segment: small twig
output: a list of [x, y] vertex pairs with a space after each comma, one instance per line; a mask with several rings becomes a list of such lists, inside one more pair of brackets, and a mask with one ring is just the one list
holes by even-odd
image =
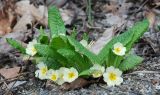
[[139, 12], [145, 5], [149, 0], [145, 0], [145, 2], [139, 7], [135, 13]]
[[88, 23], [86, 24], [88, 28], [93, 29], [107, 29], [109, 28], [100, 27], [96, 27], [90, 26]]
[[10, 89], [5, 81], [1, 82], [6, 86], [6, 89], [4, 93], [3, 94], [5, 93], [5, 95], [9, 95]]
[[[11, 81], [19, 79], [20, 77], [21, 76], [25, 74], [30, 73], [28, 72], [26, 73], [22, 73], [14, 78], [6, 79], [0, 81], [0, 83], [4, 83], [6, 85], [7, 89], [6, 93], [5, 94], [5, 95], [9, 95], [9, 92], [13, 93], [11, 91], [11, 90], [17, 81], [15, 81], [13, 85], [10, 87], [9, 88], [6, 82], [7, 81], [8, 82], [12, 82]], [[10, 81], [8, 81], [8, 80], [9, 80]]]
[[17, 81], [15, 81], [13, 85], [9, 88], [8, 89], [6, 93], [6, 95], [8, 95], [10, 91], [12, 94], [12, 91], [11, 90]]

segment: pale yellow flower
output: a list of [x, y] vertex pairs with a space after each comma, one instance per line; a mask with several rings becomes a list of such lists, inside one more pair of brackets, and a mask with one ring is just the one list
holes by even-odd
[[101, 77], [103, 74], [105, 70], [106, 69], [102, 66], [98, 64], [94, 64], [93, 67], [90, 68], [92, 76], [95, 78]]
[[51, 69], [49, 70], [48, 70], [47, 74], [47, 78], [55, 82], [56, 81], [58, 80], [59, 76], [58, 71], [56, 70]]
[[41, 62], [38, 64], [37, 65], [38, 70], [36, 70], [35, 74], [36, 78], [37, 76], [38, 78], [44, 80], [42, 79], [47, 79], [46, 75], [48, 70], [47, 66], [45, 66], [47, 65], [42, 62]]
[[69, 83], [73, 81], [78, 78], [78, 71], [76, 69], [72, 67], [73, 68], [68, 69], [65, 69], [64, 74], [64, 76], [63, 77], [65, 82], [69, 82]]
[[34, 46], [36, 43], [37, 45], [37, 41], [35, 40], [31, 41], [33, 42], [29, 42], [29, 44], [27, 46], [26, 50], [26, 54], [33, 56], [37, 53], [37, 51]]
[[125, 48], [122, 43], [118, 42], [115, 44], [114, 43], [113, 52], [117, 55], [121, 56], [125, 55], [126, 50], [126, 46]]
[[63, 79], [65, 71], [69, 68], [61, 67], [58, 71], [59, 77], [57, 81], [55, 82], [59, 85], [63, 85], [61, 84], [65, 83], [64, 78]]
[[112, 66], [107, 68], [105, 73], [103, 74], [103, 78], [105, 82], [106, 82], [108, 86], [112, 86], [119, 85], [123, 82], [123, 78], [121, 77], [122, 73], [122, 71], [121, 71], [117, 68], [115, 68]]

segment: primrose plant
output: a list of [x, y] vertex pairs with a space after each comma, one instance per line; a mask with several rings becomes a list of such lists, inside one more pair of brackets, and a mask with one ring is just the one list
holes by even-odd
[[19, 42], [13, 39], [9, 38], [7, 38], [7, 42], [15, 48], [25, 55], [29, 55], [36, 63], [37, 69], [35, 72], [35, 76], [42, 80], [47, 79], [51, 80], [56, 83], [56, 84], [61, 85], [66, 82], [70, 83], [71, 82], [72, 82], [79, 77], [87, 78], [89, 77], [98, 78], [103, 77], [104, 82], [105, 82], [110, 86], [120, 85], [123, 82], [122, 73], [128, 70], [132, 69], [143, 61], [143, 58], [140, 57], [131, 53], [130, 52], [131, 49], [135, 42], [147, 31], [149, 24], [148, 20], [144, 20], [135, 24], [134, 26], [127, 31], [113, 38], [110, 42], [105, 45], [101, 51], [97, 55], [89, 51], [88, 46], [86, 41], [84, 40], [80, 42], [76, 40], [73, 36], [70, 36], [66, 35], [66, 29], [64, 23], [61, 18], [60, 14], [57, 8], [55, 7], [50, 7], [48, 13], [48, 25], [50, 29], [50, 35], [48, 35], [41, 27], [38, 37], [32, 41], [28, 43], [27, 47], [23, 47]]

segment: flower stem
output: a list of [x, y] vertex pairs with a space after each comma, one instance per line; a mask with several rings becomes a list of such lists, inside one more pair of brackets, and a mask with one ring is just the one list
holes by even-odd
[[117, 67], [117, 62], [119, 58], [120, 57], [116, 56], [114, 62], [114, 67]]

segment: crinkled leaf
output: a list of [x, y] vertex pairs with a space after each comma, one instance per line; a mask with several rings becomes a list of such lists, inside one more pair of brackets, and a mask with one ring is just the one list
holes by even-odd
[[25, 53], [25, 49], [20, 42], [17, 41], [11, 38], [8, 38], [6, 39], [9, 44], [16, 49], [23, 53]]
[[39, 55], [40, 53], [41, 56], [50, 57], [55, 57], [57, 53], [56, 52], [55, 50], [51, 49], [48, 45], [36, 44], [35, 47]]
[[38, 42], [42, 44], [49, 44], [49, 37], [45, 35], [40, 35], [38, 38]]
[[66, 66], [67, 63], [65, 58], [58, 53], [57, 52], [57, 51], [49, 47], [48, 45], [36, 44], [35, 47], [39, 55], [41, 55], [43, 57], [49, 58], [53, 58], [53, 59], [58, 61], [58, 62], [64, 66]]
[[133, 35], [134, 34], [130, 31], [128, 31], [118, 36], [113, 38], [109, 43], [104, 46], [104, 48], [102, 48], [102, 49], [98, 55], [99, 59], [100, 59], [100, 63], [103, 63], [106, 59], [108, 61], [109, 54], [109, 50], [110, 52], [112, 48], [115, 43], [120, 42], [124, 45], [126, 45], [131, 39]]
[[119, 69], [123, 71], [125, 71], [131, 69], [132, 69], [141, 63], [142, 63], [143, 59], [143, 58], [136, 55], [130, 55], [125, 59], [124, 60], [119, 66]]
[[133, 28], [132, 32], [133, 30], [134, 34], [132, 37], [131, 41], [126, 45], [127, 49], [127, 51], [131, 51], [130, 50], [135, 42], [144, 34], [144, 31], [145, 33], [148, 29], [149, 25], [149, 21], [148, 20], [144, 20], [141, 22], [137, 23], [137, 25]]
[[50, 45], [51, 48], [57, 49], [66, 48], [70, 49], [74, 49], [73, 46], [72, 47], [68, 41], [66, 36], [58, 36], [53, 38], [52, 39]]
[[50, 28], [52, 36], [53, 37], [60, 35], [65, 35], [66, 31], [66, 29], [63, 21], [60, 14], [59, 10], [54, 6], [53, 6], [49, 8], [48, 15], [48, 24]]
[[68, 63], [68, 66], [76, 68], [79, 72], [80, 72], [89, 68], [91, 67], [89, 66], [93, 65], [88, 61], [84, 60], [86, 59], [82, 57], [84, 56], [82, 56], [78, 53], [72, 50], [68, 49], [59, 49], [58, 52], [59, 53], [65, 57], [68, 61], [69, 65]]
[[132, 45], [134, 44], [134, 42], [140, 38], [140, 35], [141, 37], [143, 33], [146, 32], [147, 28], [148, 29], [149, 24], [148, 20], [144, 20], [142, 21], [137, 23], [131, 28], [127, 31], [122, 34], [120, 34], [120, 35], [113, 38], [109, 43], [105, 45], [103, 49], [102, 49], [98, 55], [99, 59], [100, 59], [100, 63], [103, 63], [104, 61], [108, 61], [109, 52], [112, 48], [115, 43], [119, 42], [123, 44], [123, 45], [127, 47], [127, 50], [130, 50]]
[[74, 38], [70, 37], [68, 37], [68, 39], [71, 45], [73, 45], [75, 48], [75, 50], [86, 56], [90, 59], [92, 63], [99, 63], [99, 59], [98, 58], [95, 54], [91, 52], [81, 44], [76, 40]]
[[59, 61], [58, 63], [55, 59], [48, 57], [42, 57], [38, 60], [44, 62], [46, 65], [47, 63], [48, 69], [52, 69], [56, 70], [60, 68], [61, 67], [63, 66], [60, 64], [59, 65]]
[[50, 39], [49, 38], [45, 32], [42, 28], [41, 26], [39, 32], [40, 33], [38, 37], [38, 42], [42, 44], [49, 44]]

